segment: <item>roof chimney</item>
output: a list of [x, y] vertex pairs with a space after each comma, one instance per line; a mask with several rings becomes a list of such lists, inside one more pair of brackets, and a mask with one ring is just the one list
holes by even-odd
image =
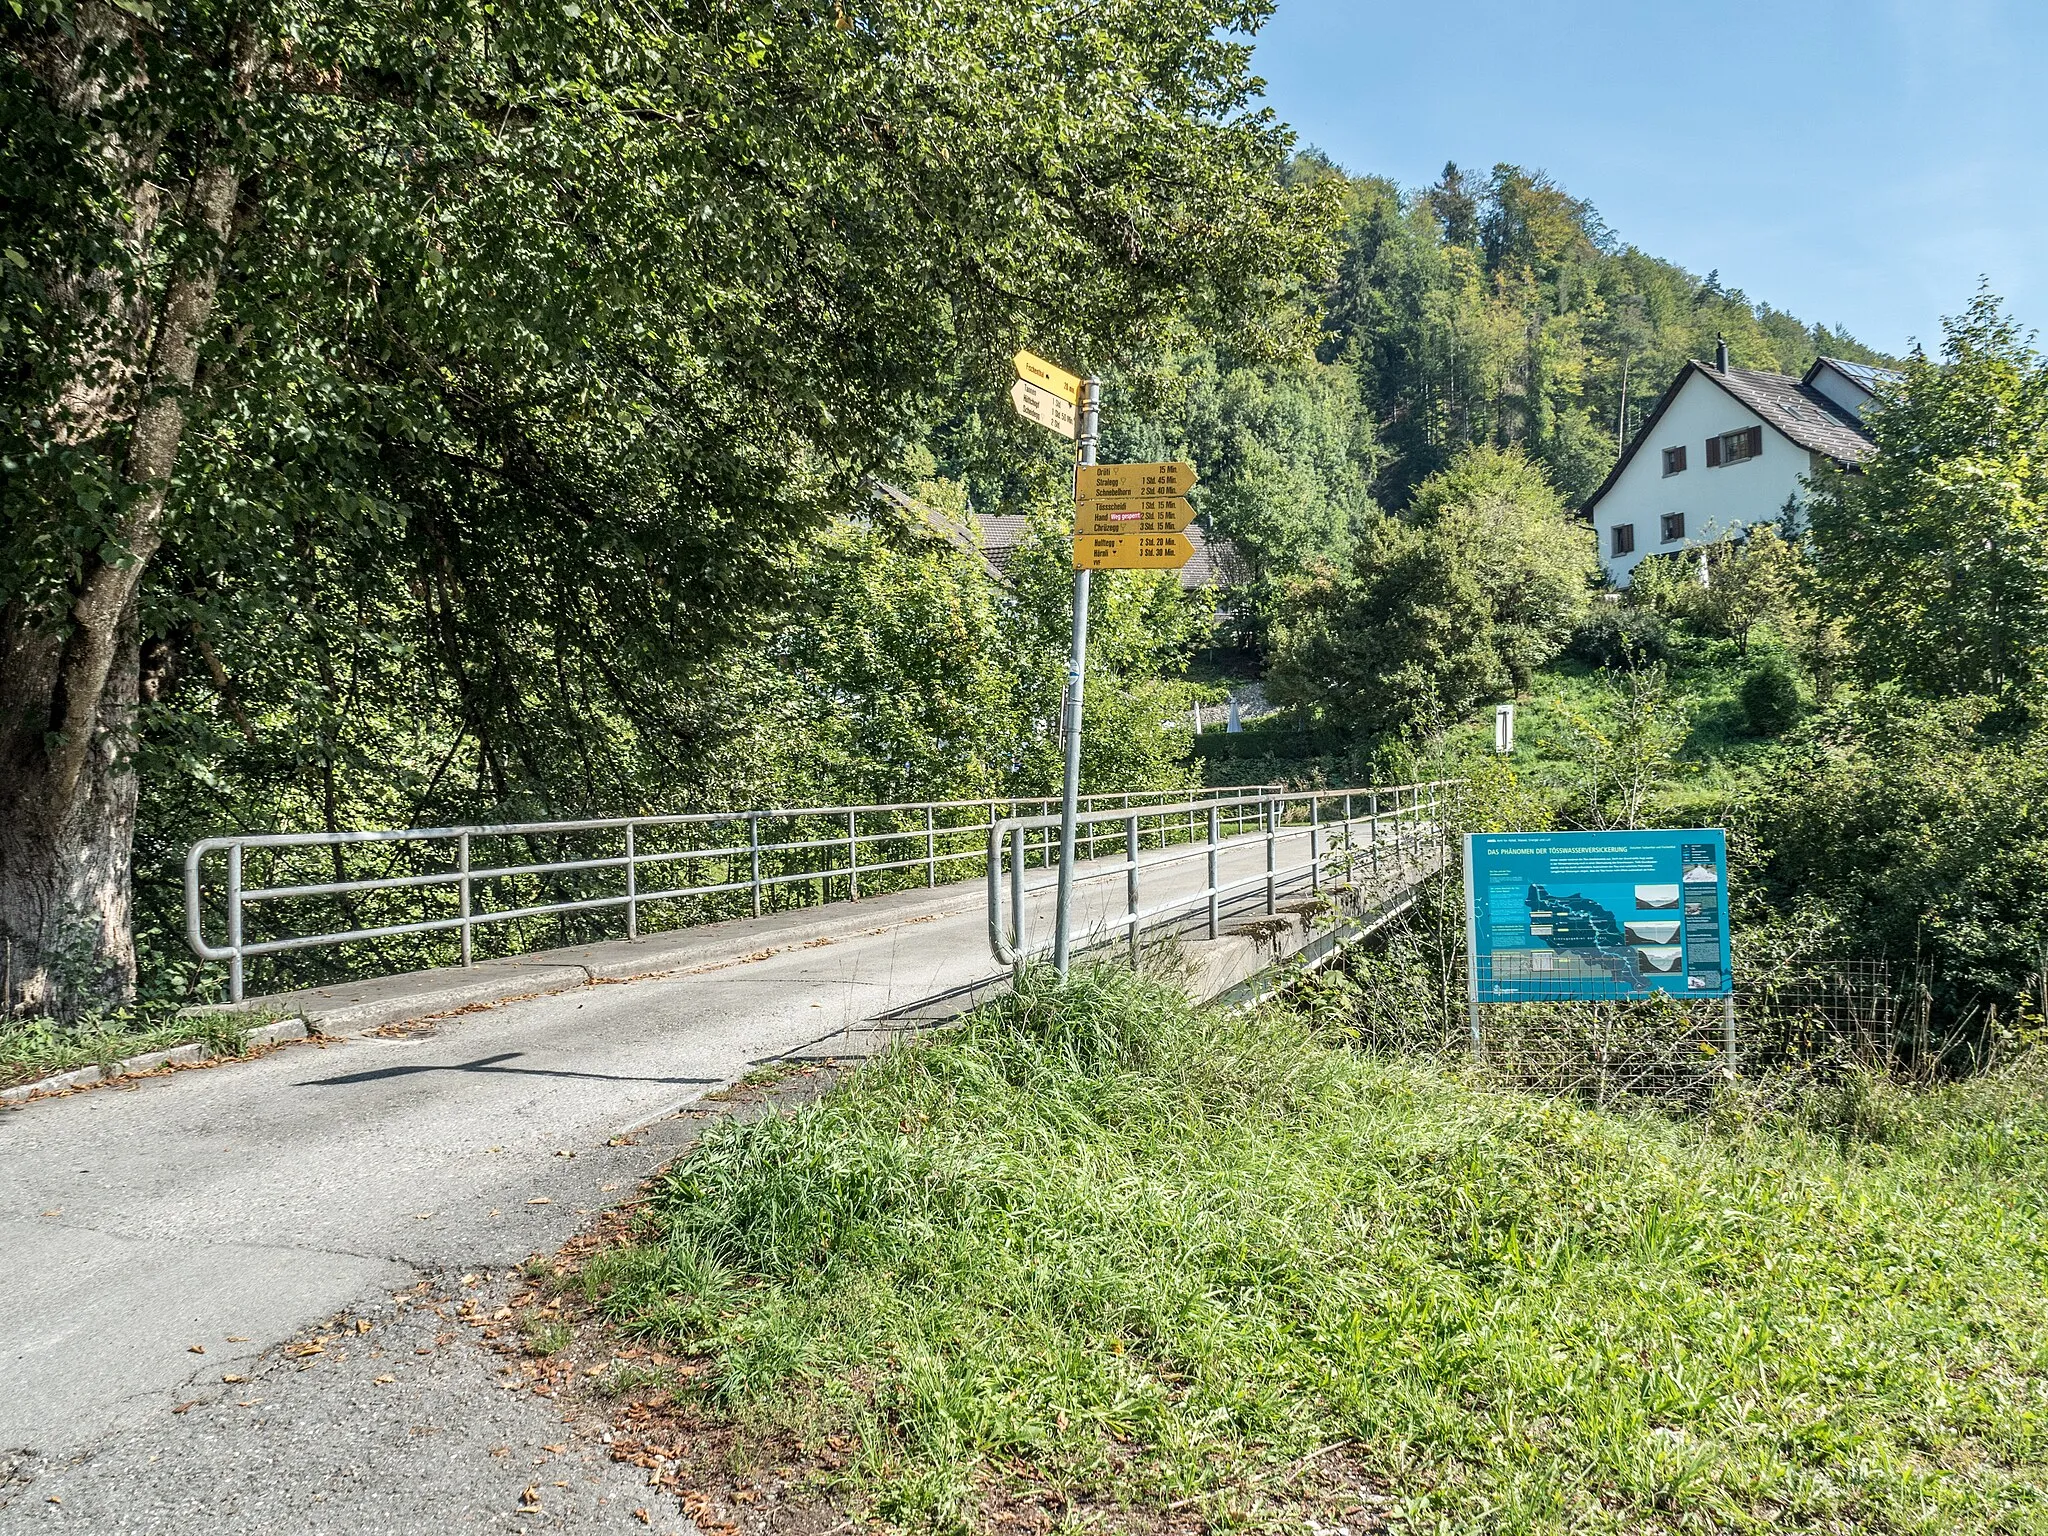
[[1716, 359], [1716, 370], [1725, 375], [1729, 370], [1730, 361], [1728, 345], [1724, 336], [1719, 336], [1717, 340]]

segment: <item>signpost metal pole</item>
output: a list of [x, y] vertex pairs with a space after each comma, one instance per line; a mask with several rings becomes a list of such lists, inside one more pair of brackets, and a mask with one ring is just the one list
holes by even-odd
[[[1068, 976], [1085, 668], [1090, 571], [1084, 567], [1074, 573], [1072, 643], [1067, 682], [1067, 712], [1061, 834], [1061, 861], [1059, 866], [1053, 962], [1057, 976], [1063, 980]], [[1096, 463], [1101, 385], [1099, 378], [1091, 377], [1085, 383], [1079, 427], [1079, 467], [1090, 467]]]

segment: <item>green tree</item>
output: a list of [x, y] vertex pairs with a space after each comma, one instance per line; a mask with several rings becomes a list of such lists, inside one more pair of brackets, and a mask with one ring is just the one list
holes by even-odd
[[1527, 689], [1536, 670], [1561, 652], [1590, 605], [1590, 584], [1598, 568], [1593, 532], [1568, 511], [1542, 469], [1520, 450], [1485, 446], [1464, 451], [1448, 468], [1421, 484], [1404, 515], [1415, 526], [1437, 531], [1483, 594], [1503, 667], [1517, 690]]
[[1877, 452], [1855, 473], [1823, 476], [1813, 490], [1811, 518], [1824, 592], [1852, 642], [1858, 667], [1868, 680], [1894, 680], [1924, 697], [1988, 696], [2009, 716], [2039, 713], [2048, 702], [2048, 361], [2026, 343], [1992, 294], [1982, 291], [1962, 315], [1945, 321], [1941, 361], [1918, 355], [1907, 362], [1903, 384], [1883, 392], [1865, 419]]
[[1461, 717], [1482, 699], [1507, 687], [1484, 591], [1444, 535], [1383, 519], [1370, 526], [1357, 545], [1351, 571], [1329, 572], [1302, 586], [1291, 605], [1267, 673], [1267, 694], [1275, 703], [1300, 708], [1314, 721], [1350, 736], [1408, 734]]
[[[1286, 133], [1253, 107], [1247, 31], [1263, 14], [1234, 0], [1107, 4], [1079, 13], [922, 0], [850, 0], [827, 17], [765, 0], [720, 7], [369, 2], [28, 0], [5, 18], [0, 129], [0, 459], [7, 463], [0, 542], [0, 926], [14, 950], [15, 1006], [67, 1008], [123, 995], [134, 978], [128, 915], [138, 713], [184, 660], [240, 732], [311, 726], [304, 768], [338, 786], [364, 648], [402, 648], [427, 667], [404, 681], [423, 790], [466, 761], [508, 810], [628, 791], [606, 754], [606, 724], [624, 717], [685, 756], [707, 750], [708, 734], [674, 708], [679, 687], [747, 647], [788, 588], [791, 546], [857, 500], [862, 477], [932, 419], [948, 389], [998, 397], [1016, 343], [1099, 364], [1157, 353], [1203, 325], [1229, 330], [1250, 355], [1282, 349], [1303, 323], [1291, 292], [1321, 265], [1327, 194], [1277, 180]], [[300, 669], [268, 690], [283, 712], [263, 713], [228, 636], [283, 632]], [[62, 986], [49, 957], [83, 945], [77, 987]]]

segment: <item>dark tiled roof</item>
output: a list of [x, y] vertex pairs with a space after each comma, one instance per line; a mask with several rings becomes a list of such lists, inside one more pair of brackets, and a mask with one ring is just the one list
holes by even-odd
[[[1902, 370], [1826, 357], [1817, 359], [1817, 364], [1827, 364], [1873, 395], [1880, 385], [1901, 381], [1905, 376]], [[1809, 369], [1808, 380], [1813, 375]]]
[[[1192, 590], [1213, 584], [1227, 587], [1242, 579], [1241, 563], [1233, 546], [1226, 541], [1210, 541], [1199, 524], [1193, 524], [1185, 531], [1195, 551], [1191, 559], [1178, 573], [1182, 590]], [[992, 565], [1005, 572], [1011, 556], [1030, 534], [1032, 520], [1023, 516], [977, 515], [984, 553]]]
[[1872, 443], [1857, 417], [1811, 387], [1787, 375], [1731, 368], [1725, 373], [1702, 366], [1702, 372], [1771, 426], [1802, 447], [1844, 463], [1858, 463], [1872, 452]]
[[968, 528], [948, 514], [930, 506], [896, 487], [880, 480], [870, 480], [870, 486], [877, 499], [892, 507], [957, 548], [981, 561], [993, 577], [1000, 581], [1006, 580], [1002, 565], [975, 538]]

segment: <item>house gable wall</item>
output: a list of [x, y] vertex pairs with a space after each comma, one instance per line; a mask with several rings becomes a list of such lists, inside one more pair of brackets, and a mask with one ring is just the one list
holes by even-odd
[[[1631, 461], [1592, 510], [1601, 559], [1612, 583], [1624, 586], [1641, 558], [1704, 544], [1779, 516], [1788, 498], [1803, 497], [1803, 483], [1813, 460], [1807, 450], [1795, 444], [1702, 373], [1689, 375]], [[1708, 469], [1706, 440], [1752, 426], [1762, 426], [1762, 453], [1756, 458]], [[1636, 544], [1632, 554], [1613, 556], [1612, 529], [1619, 524], [1633, 524]], [[1687, 449], [1687, 470], [1668, 477], [1663, 474], [1663, 449], [1681, 445]], [[1661, 537], [1661, 519], [1666, 512], [1685, 514], [1685, 538], [1667, 543]]]
[[1849, 412], [1861, 417], [1865, 408], [1874, 396], [1861, 385], [1823, 361], [1813, 370], [1807, 382], [1809, 386]]

